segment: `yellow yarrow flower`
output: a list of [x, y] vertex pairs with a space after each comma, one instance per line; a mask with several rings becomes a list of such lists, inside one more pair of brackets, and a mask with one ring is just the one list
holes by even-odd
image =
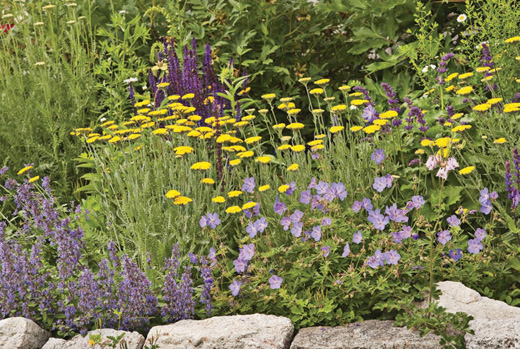
[[474, 75], [474, 73], [470, 72], [467, 73], [461, 74], [458, 76], [459, 81], [460, 80], [461, 80], [465, 79]]
[[345, 111], [347, 108], [347, 106], [343, 104], [339, 105], [337, 105], [331, 108], [331, 112], [335, 113], [338, 112]]
[[466, 86], [461, 88], [456, 92], [456, 94], [461, 95], [466, 95], [472, 92], [473, 90], [474, 89], [470, 86]]
[[231, 166], [236, 166], [240, 164], [241, 163], [241, 159], [233, 159], [235, 160], [231, 160], [230, 163]]
[[463, 175], [471, 173], [474, 169], [475, 171], [475, 166], [468, 166], [470, 167], [466, 167], [460, 170], [459, 169], [459, 174], [462, 174]]
[[507, 140], [506, 139], [502, 137], [503, 138], [501, 138], [494, 140], [494, 142], [492, 143], [498, 144], [502, 144], [507, 142]]
[[176, 190], [169, 190], [165, 195], [166, 197], [172, 199], [170, 198], [174, 198], [180, 195], [180, 192]]
[[328, 84], [330, 81], [330, 79], [320, 79], [314, 82], [316, 85], [321, 86]]
[[330, 128], [330, 132], [333, 134], [341, 131], [345, 128], [342, 126], [334, 126]]
[[248, 158], [254, 156], [254, 152], [252, 151], [245, 151], [247, 152], [243, 152], [237, 153], [237, 156], [241, 158]]
[[450, 118], [453, 120], [455, 120], [460, 118], [465, 114], [461, 113], [457, 113], [455, 114]]
[[514, 36], [516, 37], [512, 37], [505, 40], [505, 43], [512, 43], [520, 41], [520, 36]]
[[233, 214], [241, 212], [243, 210], [238, 206], [230, 206], [232, 207], [228, 207], [225, 211], [226, 213]]
[[302, 129], [305, 126], [301, 123], [292, 123], [287, 126], [287, 129], [294, 130]]
[[245, 143], [248, 144], [253, 144], [261, 140], [263, 138], [260, 136], [253, 136], [255, 137], [250, 137], [246, 139], [245, 138]]
[[291, 109], [287, 111], [288, 115], [293, 116], [297, 115], [301, 110], [302, 109]]
[[349, 91], [351, 87], [347, 85], [343, 85], [339, 87], [339, 90], [343, 92], [345, 92]]
[[311, 141], [307, 143], [310, 146], [315, 146], [323, 143], [323, 140], [321, 139], [316, 139], [318, 140]]
[[435, 144], [436, 143], [428, 139], [423, 139], [420, 144], [422, 145], [420, 146], [426, 147], [431, 146]]
[[393, 118], [398, 116], [398, 114], [397, 112], [393, 110], [389, 110], [389, 111], [384, 112], [379, 115], [380, 118], [383, 119], [388, 119]]
[[247, 202], [249, 203], [245, 203], [242, 207], [242, 210], [246, 210], [254, 207], [258, 204], [255, 202]]
[[296, 163], [295, 163], [291, 165], [287, 168], [287, 171], [297, 171], [299, 169], [299, 165]]
[[369, 102], [368, 100], [354, 99], [350, 102], [352, 104], [350, 105], [359, 106]]
[[480, 104], [473, 107], [473, 110], [483, 112], [489, 110], [491, 108], [491, 104], [487, 103], [483, 103], [485, 104]]
[[320, 140], [326, 137], [326, 135], [324, 134], [318, 134], [320, 135], [316, 135], [315, 138], [318, 140]]
[[272, 93], [270, 94], [265, 94], [261, 96], [261, 98], [265, 99], [269, 102], [271, 102], [276, 96], [276, 95]]
[[174, 202], [172, 202], [176, 205], [185, 205], [193, 201], [191, 200], [193, 199], [183, 196], [178, 196], [174, 198]]
[[[158, 128], [160, 129], [157, 129], [153, 131], [152, 130], [152, 134], [157, 135], [167, 135], [168, 133], [167, 129], [163, 128]], [[192, 132], [194, 132], [193, 130]]]
[[278, 187], [278, 191], [281, 193], [285, 193], [290, 187], [289, 185], [282, 185]]
[[499, 103], [503, 101], [503, 98], [492, 98], [487, 101], [488, 104], [493, 105]]
[[191, 168], [193, 170], [207, 170], [211, 168], [211, 163], [203, 161], [204, 162], [198, 162], [192, 165]]
[[258, 190], [261, 192], [263, 192], [269, 189], [270, 189], [270, 185], [268, 184], [266, 185], [260, 186]]
[[39, 180], [40, 177], [38, 176], [37, 176], [30, 178], [28, 181], [28, 183], [32, 183], [38, 180]]
[[374, 126], [375, 125], [382, 126], [386, 125], [389, 121], [385, 119], [377, 119], [373, 121]]
[[357, 132], [363, 129], [363, 127], [361, 126], [353, 126], [349, 129], [353, 132]]
[[456, 90], [456, 87], [453, 85], [449, 86], [445, 89], [446, 92], [450, 92]]
[[195, 97], [194, 93], [190, 93], [183, 95], [181, 98], [184, 100], [190, 100], [194, 98]]
[[447, 77], [446, 77], [445, 81], [449, 82], [450, 81], [452, 80], [460, 74], [457, 73], [453, 73], [451, 74]]
[[295, 152], [300, 152], [305, 150], [305, 146], [303, 145], [295, 145], [291, 147], [291, 150]]
[[280, 145], [277, 149], [281, 151], [290, 149], [291, 147], [291, 145], [289, 144], [282, 144], [284, 145]]
[[451, 129], [451, 132], [456, 133], [456, 132], [460, 132], [464, 131], [468, 129], [470, 129], [473, 127], [470, 125], [459, 125]]
[[284, 123], [281, 123], [274, 125], [273, 128], [274, 129], [278, 130], [279, 129], [281, 130], [285, 128], [286, 125]]
[[218, 197], [212, 198], [212, 202], [217, 203], [223, 203], [227, 200], [222, 196], [216, 196]]
[[236, 191], [232, 191], [228, 193], [228, 197], [231, 198], [240, 196], [242, 193], [242, 191], [238, 191], [238, 190]]
[[256, 157], [255, 162], [260, 162], [264, 164], [266, 164], [270, 162], [271, 161], [271, 157], [267, 156], [261, 156], [257, 158]]
[[489, 67], [477, 67], [476, 70], [476, 72], [480, 73], [488, 71], [491, 68]]
[[424, 149], [419, 149], [415, 151], [415, 154], [420, 155], [424, 154], [425, 153]]
[[380, 130], [380, 126], [376, 125], [371, 125], [364, 128], [363, 129], [364, 132], [368, 134], [371, 134], [376, 132]]
[[201, 183], [206, 184], [213, 184], [216, 182], [211, 178], [203, 178], [201, 181]]

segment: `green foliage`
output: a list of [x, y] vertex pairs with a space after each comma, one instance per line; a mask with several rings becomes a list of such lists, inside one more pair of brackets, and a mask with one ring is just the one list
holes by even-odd
[[81, 149], [81, 144], [68, 134], [79, 121], [82, 125], [89, 124], [98, 109], [96, 97], [96, 81], [93, 73], [95, 44], [91, 41], [93, 35], [87, 2], [78, 4], [61, 4], [43, 9], [44, 2], [16, 2], [6, 8], [14, 18], [20, 18], [8, 33], [2, 33], [0, 56], [0, 68], [3, 73], [0, 79], [2, 113], [0, 120], [3, 126], [0, 132], [0, 155], [3, 164], [9, 165], [15, 172], [27, 163], [35, 163], [40, 175], [49, 174], [57, 189], [58, 195], [63, 201], [72, 200], [72, 191], [78, 184], [79, 173], [71, 161]]

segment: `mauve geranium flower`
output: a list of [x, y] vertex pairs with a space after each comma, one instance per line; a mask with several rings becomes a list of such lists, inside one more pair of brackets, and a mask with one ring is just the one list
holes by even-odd
[[283, 281], [284, 280], [280, 277], [276, 275], [273, 275], [269, 280], [271, 290], [272, 289], [278, 289], [280, 288]]

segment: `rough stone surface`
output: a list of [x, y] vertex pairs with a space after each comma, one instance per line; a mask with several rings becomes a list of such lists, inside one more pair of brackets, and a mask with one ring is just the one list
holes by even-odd
[[[119, 331], [112, 329], [102, 329], [88, 332], [86, 336], [77, 335], [71, 339], [67, 340], [52, 338], [44, 345], [42, 349], [87, 349], [85, 348], [98, 349], [102, 347], [98, 345], [89, 346], [89, 335], [95, 335], [102, 334], [102, 343], [105, 344], [105, 349], [113, 342], [106, 337], [111, 336], [116, 337], [125, 332], [125, 334], [120, 343], [116, 348], [139, 349], [143, 347], [145, 340], [144, 336], [143, 336], [137, 332], [131, 332]], [[127, 346], [120, 346], [124, 341]]]
[[503, 302], [484, 297], [474, 290], [468, 288], [459, 282], [446, 281], [436, 284], [442, 293], [438, 301], [439, 305], [446, 308], [449, 313], [463, 312], [474, 317], [469, 326], [474, 330], [475, 335], [466, 334], [465, 338], [467, 348], [491, 349], [492, 348], [520, 348], [520, 308], [511, 306]]
[[383, 321], [372, 320], [336, 327], [312, 327], [301, 329], [295, 337], [290, 348], [293, 349], [308, 349], [312, 348], [329, 349], [349, 348], [364, 349], [378, 349], [382, 348], [395, 349], [402, 348], [433, 349], [442, 348], [439, 344], [439, 337], [430, 333], [421, 338], [419, 332], [406, 329], [405, 327], [397, 327], [393, 326], [393, 321]]
[[271, 348], [288, 348], [292, 338], [294, 329], [292, 323], [289, 319], [272, 315], [252, 314], [254, 315], [245, 315], [217, 317], [197, 321], [193, 320], [183, 320], [173, 324], [162, 326], [153, 327], [148, 334], [146, 345], [149, 345], [154, 337], [160, 349], [185, 348], [217, 348], [221, 349], [258, 348], [266, 349]]
[[2, 320], [0, 320], [0, 349], [39, 349], [43, 346], [50, 336], [48, 332], [40, 328], [36, 323], [31, 320], [20, 317], [15, 317]]

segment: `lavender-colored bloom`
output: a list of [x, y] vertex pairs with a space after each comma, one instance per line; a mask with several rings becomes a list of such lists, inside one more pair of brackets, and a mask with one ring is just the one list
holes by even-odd
[[403, 239], [403, 238], [400, 231], [396, 232], [393, 232], [391, 233], [392, 239], [394, 243], [401, 244]]
[[371, 200], [368, 198], [363, 198], [362, 203], [363, 208], [368, 211], [370, 211], [374, 208], [373, 207]]
[[312, 197], [312, 195], [310, 190], [306, 190], [301, 192], [299, 202], [306, 205], [310, 204]]
[[434, 155], [430, 155], [426, 163], [426, 167], [430, 170], [432, 170], [436, 168], [439, 162], [439, 161], [438, 157]]
[[353, 236], [353, 243], [358, 244], [360, 244], [361, 243], [363, 239], [362, 233], [359, 229]]
[[310, 182], [307, 188], [309, 190], [316, 187], [317, 181], [318, 180], [314, 177], [313, 177]]
[[347, 242], [344, 247], [344, 249], [341, 257], [343, 258], [347, 257], [350, 253], [351, 252], [350, 249], [349, 243]]
[[425, 204], [425, 201], [423, 197], [421, 196], [414, 196], [413, 195], [412, 200], [407, 203], [407, 207], [411, 209], [414, 208], [418, 210], [419, 209]]
[[256, 226], [251, 220], [246, 227], [246, 232], [247, 232], [250, 238], [254, 238], [257, 235], [258, 231]]
[[207, 218], [206, 216], [202, 216], [199, 221], [199, 224], [201, 228], [205, 228], [203, 227], [207, 226]]
[[279, 199], [278, 194], [277, 196], [274, 205], [274, 212], [282, 216], [287, 209], [287, 208], [284, 202], [280, 202]]
[[291, 234], [296, 238], [301, 236], [302, 231], [303, 227], [303, 223], [301, 222], [297, 222], [299, 223], [295, 223], [291, 229]]
[[253, 193], [254, 190], [256, 185], [255, 182], [255, 178], [253, 177], [249, 177], [251, 178], [246, 178], [244, 179], [244, 183], [241, 188], [242, 191], [245, 191], [249, 193]]
[[358, 213], [362, 208], [362, 202], [358, 201], [354, 201], [354, 202], [351, 207], [352, 210], [356, 213]]
[[436, 177], [443, 178], [441, 179], [447, 180], [448, 172], [447, 168], [445, 167], [440, 167], [436, 175]]
[[326, 217], [322, 219], [321, 224], [323, 227], [328, 226], [330, 226], [332, 222], [331, 218], [327, 217]]
[[403, 229], [399, 232], [402, 239], [403, 240], [408, 238], [412, 236], [412, 228], [411, 226], [403, 225], [402, 228]]
[[318, 195], [322, 195], [326, 194], [330, 186], [329, 183], [322, 181], [320, 181], [315, 187], [316, 191]]
[[197, 255], [190, 252], [188, 255], [189, 255], [190, 261], [193, 264], [197, 264], [198, 260], [198, 259]]
[[1, 168], [0, 169], [0, 175], [2, 175], [6, 173], [8, 169], [8, 168], [9, 167], [5, 166]]
[[239, 294], [241, 286], [242, 286], [242, 282], [240, 281], [236, 281], [234, 278], [233, 281], [231, 285], [229, 287], [232, 293], [232, 295], [236, 297]]
[[387, 178], [385, 177], [376, 177], [372, 186], [377, 192], [381, 193], [387, 186]]
[[263, 233], [268, 226], [268, 223], [265, 217], [260, 217], [255, 223], [255, 227], [258, 233]]
[[481, 241], [486, 238], [486, 232], [485, 230], [481, 228], [477, 228], [474, 235], [475, 235], [475, 238]]
[[384, 230], [386, 226], [389, 222], [389, 218], [384, 216], [380, 213], [380, 209], [378, 209], [374, 211], [370, 211], [367, 220], [372, 223], [373, 227], [378, 230]]
[[447, 220], [447, 222], [450, 226], [455, 227], [459, 227], [461, 223], [460, 219], [455, 215], [451, 215]]
[[299, 222], [302, 218], [304, 214], [303, 212], [297, 209], [296, 209], [293, 214], [291, 214], [290, 218], [291, 222], [295, 223]]
[[280, 277], [276, 275], [274, 275], [268, 280], [270, 284], [270, 288], [273, 289], [278, 289], [280, 288], [283, 281], [284, 280]]
[[322, 253], [323, 251], [323, 256], [327, 258], [330, 253], [330, 251], [331, 247], [329, 246], [325, 246], [321, 247], [321, 249]]
[[397, 265], [401, 257], [398, 252], [394, 250], [390, 250], [390, 251], [384, 253], [384, 258], [387, 264], [392, 265]]
[[375, 165], [378, 165], [382, 163], [385, 159], [385, 154], [383, 149], [377, 149], [372, 153], [371, 158], [371, 160], [377, 164]]
[[403, 222], [408, 222], [408, 217], [404, 214], [403, 210], [398, 209], [396, 204], [395, 202], [392, 206], [388, 207], [386, 207], [385, 211], [385, 215], [392, 221], [394, 221], [398, 223]]
[[235, 270], [238, 273], [244, 273], [247, 267], [247, 261], [240, 259], [238, 259], [233, 261], [234, 266]]
[[452, 158], [449, 158], [446, 165], [446, 169], [449, 171], [451, 171], [458, 167], [459, 167], [459, 165], [457, 161], [454, 157], [450, 157]]
[[448, 254], [455, 262], [461, 259], [462, 257], [462, 253], [461, 249], [457, 249], [453, 250], [450, 250]]
[[340, 201], [344, 201], [344, 200], [347, 196], [347, 192], [343, 183], [339, 182], [341, 183], [332, 183], [330, 189], [334, 196], [340, 199]]
[[437, 238], [439, 242], [443, 245], [445, 245], [448, 241], [452, 240], [450, 239], [452, 238], [449, 230], [444, 230], [438, 233], [437, 234]]
[[293, 180], [289, 185], [289, 187], [285, 192], [286, 195], [292, 195], [297, 189], [296, 184]]
[[320, 224], [319, 226], [314, 226], [312, 229], [311, 236], [316, 242], [321, 240], [321, 234], [322, 233]]
[[244, 245], [243, 248], [240, 249], [239, 258], [238, 256], [239, 261], [241, 259], [245, 261], [250, 261], [253, 257], [255, 253], [255, 245], [253, 244], [247, 244], [249, 245]]
[[378, 118], [379, 114], [378, 113], [375, 109], [373, 105], [369, 104], [363, 110], [362, 117], [367, 123], [371, 123]]
[[492, 210], [492, 205], [490, 204], [484, 204], [486, 205], [482, 205], [480, 209], [480, 212], [485, 213], [483, 214], [488, 215]]
[[381, 252], [380, 249], [377, 249], [374, 255], [367, 258], [367, 265], [374, 269], [375, 269], [380, 266], [384, 266], [384, 256]]
[[480, 240], [476, 238], [468, 241], [468, 252], [477, 255], [483, 248], [483, 246]]
[[292, 222], [290, 217], [285, 217], [280, 220], [280, 223], [283, 227], [284, 231], [290, 230], [289, 229], [290, 227]]

